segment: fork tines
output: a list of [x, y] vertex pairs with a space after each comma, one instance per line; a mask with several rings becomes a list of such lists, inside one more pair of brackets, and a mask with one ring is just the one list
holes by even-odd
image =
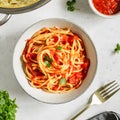
[[107, 99], [111, 97], [113, 95], [119, 90], [120, 90], [120, 87], [116, 81], [115, 80], [111, 82], [103, 86], [103, 87], [99, 89], [99, 93], [103, 98]]

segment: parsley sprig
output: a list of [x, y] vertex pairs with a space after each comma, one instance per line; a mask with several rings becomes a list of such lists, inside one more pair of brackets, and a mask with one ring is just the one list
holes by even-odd
[[117, 44], [115, 50], [114, 48], [114, 52], [115, 52], [119, 53], [120, 51], [120, 44], [118, 43]]
[[7, 91], [0, 90], [0, 120], [15, 120], [16, 115], [15, 117], [17, 110], [16, 111], [17, 106], [16, 103], [16, 99], [12, 100], [10, 99], [9, 94]]
[[67, 10], [70, 11], [74, 11], [75, 9], [74, 5], [76, 2], [76, 0], [70, 0], [72, 1], [68, 0], [66, 3], [67, 7]]

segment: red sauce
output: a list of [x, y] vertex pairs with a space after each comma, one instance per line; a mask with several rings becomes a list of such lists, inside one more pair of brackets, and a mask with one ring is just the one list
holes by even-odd
[[102, 13], [107, 15], [111, 15], [116, 13], [120, 11], [120, 0], [93, 0], [94, 5], [97, 10]]

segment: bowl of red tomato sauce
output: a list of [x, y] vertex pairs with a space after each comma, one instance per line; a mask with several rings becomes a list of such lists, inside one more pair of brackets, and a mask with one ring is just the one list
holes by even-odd
[[90, 6], [94, 13], [95, 13], [100, 16], [107, 18], [111, 18], [117, 16], [119, 16], [120, 14], [120, 0], [88, 0], [88, 2]]

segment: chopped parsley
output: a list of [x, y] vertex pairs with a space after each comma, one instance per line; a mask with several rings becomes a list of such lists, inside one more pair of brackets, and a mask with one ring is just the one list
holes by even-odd
[[119, 53], [120, 51], [120, 44], [118, 43], [117, 44], [115, 50], [114, 48], [114, 52], [115, 52]]
[[17, 106], [16, 103], [16, 99], [12, 100], [10, 99], [9, 94], [7, 91], [4, 91], [0, 90], [0, 120], [15, 120], [17, 109], [16, 111]]

